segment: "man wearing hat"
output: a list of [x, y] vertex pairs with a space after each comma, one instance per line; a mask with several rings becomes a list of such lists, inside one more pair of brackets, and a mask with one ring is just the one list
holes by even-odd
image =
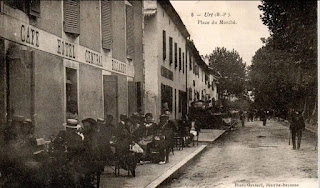
[[[60, 131], [52, 143], [56, 153], [57, 161], [59, 162], [58, 167], [57, 173], [66, 173], [70, 178], [73, 182], [72, 183], [76, 184], [80, 183], [83, 176], [81, 159], [82, 160], [85, 149], [82, 141], [82, 137], [78, 134], [78, 130], [82, 127], [78, 124], [78, 120], [74, 119], [67, 119], [67, 123], [63, 123], [65, 130]], [[63, 172], [58, 171], [62, 170]]]
[[107, 115], [106, 118], [106, 122], [104, 119], [100, 118], [97, 119], [98, 124], [100, 124], [100, 130], [99, 134], [100, 138], [100, 146], [101, 156], [103, 160], [112, 159], [113, 155], [111, 154], [113, 153], [111, 149], [110, 142], [111, 139], [114, 134], [114, 132], [115, 126], [111, 123], [113, 120], [113, 116], [111, 115]]
[[[302, 137], [302, 133], [305, 128], [305, 124], [304, 119], [302, 113], [302, 111], [295, 110], [291, 110], [290, 114], [289, 115], [289, 119], [291, 134], [292, 140], [293, 150], [298, 149], [300, 149], [301, 141]], [[297, 144], [296, 141], [296, 137], [297, 139]]]
[[76, 119], [67, 119], [67, 123], [62, 123], [65, 128], [65, 130], [60, 131], [53, 142], [54, 145], [56, 149], [57, 149], [61, 152], [67, 152], [69, 157], [72, 158], [72, 156], [80, 154], [83, 150], [83, 145], [81, 135], [77, 134], [77, 130], [81, 128], [81, 127]]

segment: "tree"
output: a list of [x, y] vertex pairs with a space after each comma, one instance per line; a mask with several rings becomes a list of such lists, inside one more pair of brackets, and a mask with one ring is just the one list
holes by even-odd
[[220, 75], [219, 83], [220, 89], [221, 92], [226, 96], [231, 96], [233, 95], [238, 97], [245, 93], [245, 65], [243, 61], [238, 52], [234, 50], [230, 51], [223, 47], [221, 48], [217, 47], [209, 56], [209, 60], [211, 68], [214, 70], [215, 74]]
[[277, 1], [263, 0], [262, 3], [258, 8], [264, 12], [261, 16], [262, 22], [268, 27], [271, 34], [270, 38], [264, 40], [265, 46], [258, 50], [253, 58], [250, 70], [250, 83], [253, 89], [256, 104], [264, 105], [275, 108], [280, 110], [295, 105], [301, 109], [303, 107], [307, 110], [307, 106], [314, 107], [317, 99], [317, 1]]

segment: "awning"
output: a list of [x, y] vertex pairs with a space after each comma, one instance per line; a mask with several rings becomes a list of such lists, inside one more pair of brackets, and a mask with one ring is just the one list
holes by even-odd
[[144, 2], [144, 15], [146, 16], [150, 16], [154, 15], [157, 11], [157, 1], [155, 0], [150, 0], [146, 1], [142, 1]]

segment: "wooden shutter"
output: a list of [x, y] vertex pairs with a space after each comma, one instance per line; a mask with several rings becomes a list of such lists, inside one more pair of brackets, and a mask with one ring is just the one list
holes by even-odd
[[64, 31], [68, 33], [76, 34], [80, 34], [80, 1], [78, 0], [64, 0]]
[[173, 41], [171, 37], [169, 37], [169, 56], [170, 66], [173, 62]]
[[177, 58], [177, 43], [175, 43], [174, 46], [175, 60], [175, 67], [176, 69], [178, 65]]
[[181, 58], [181, 48], [179, 48], [179, 71], [183, 70], [182, 69]]
[[102, 48], [104, 49], [111, 50], [112, 46], [112, 5], [110, 0], [102, 0], [101, 3], [101, 17], [102, 35]]
[[40, 17], [40, 0], [31, 0], [29, 3], [29, 14], [33, 16]]
[[182, 70], [184, 74], [185, 64], [184, 53], [182, 53], [182, 66], [183, 64]]
[[163, 60], [166, 60], [166, 31], [163, 30]]
[[126, 39], [127, 57], [129, 58], [133, 58], [134, 52], [134, 16], [133, 7], [129, 5], [126, 5]]
[[191, 54], [189, 54], [189, 67], [191, 71], [192, 69], [192, 61]]

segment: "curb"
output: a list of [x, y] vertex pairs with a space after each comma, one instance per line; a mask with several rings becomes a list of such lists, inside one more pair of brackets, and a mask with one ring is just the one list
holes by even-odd
[[[146, 186], [144, 187], [147, 188], [155, 188], [159, 186], [168, 180], [175, 177], [192, 161], [196, 159], [202, 152], [204, 152], [207, 147], [207, 145], [201, 145], [199, 148], [185, 158], [181, 161], [172, 167], [163, 174], [161, 175], [152, 182]], [[228, 131], [224, 131], [224, 132], [214, 139], [215, 140], [209, 141], [204, 141], [207, 143], [211, 143], [215, 141]], [[203, 143], [205, 142], [200, 142]]]
[[201, 145], [199, 148], [185, 158], [181, 161], [172, 167], [167, 171], [152, 182], [146, 186], [144, 187], [147, 188], [155, 188], [162, 184], [164, 182], [175, 174], [182, 168], [184, 167], [198, 155], [203, 152], [207, 145]]
[[200, 142], [200, 140], [197, 142], [202, 143], [212, 143], [218, 139], [223, 135], [228, 132], [230, 132], [230, 130], [224, 130], [224, 132], [214, 139], [212, 140], [201, 140]]

